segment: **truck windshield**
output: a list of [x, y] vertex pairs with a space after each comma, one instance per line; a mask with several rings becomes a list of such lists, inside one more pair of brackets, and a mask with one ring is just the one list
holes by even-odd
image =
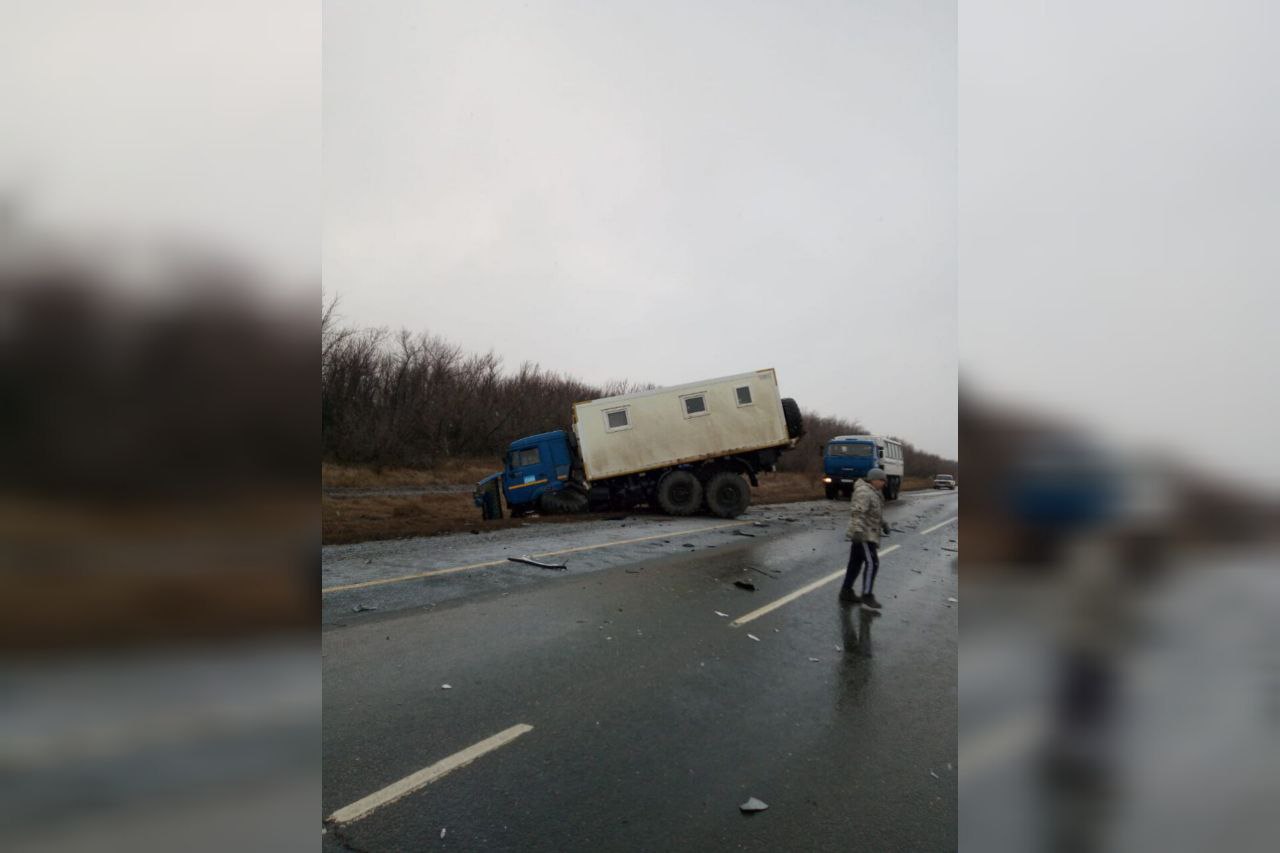
[[516, 468], [534, 465], [538, 464], [540, 460], [539, 448], [535, 447], [522, 450], [516, 450], [511, 453], [511, 467]]
[[868, 457], [872, 455], [872, 445], [859, 443], [857, 444], [833, 444], [828, 446], [828, 455], [841, 456]]

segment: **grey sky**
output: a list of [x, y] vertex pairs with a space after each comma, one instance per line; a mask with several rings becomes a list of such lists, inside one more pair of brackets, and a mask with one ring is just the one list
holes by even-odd
[[474, 350], [494, 349], [512, 366], [526, 359], [596, 382], [617, 378], [668, 384], [770, 366], [778, 369], [784, 393], [819, 412], [857, 418], [874, 431], [900, 434], [928, 450], [956, 455], [956, 41], [954, 8], [949, 2], [801, 3], [425, 3], [418, 0], [325, 3], [324, 37], [325, 289], [340, 294], [347, 322], [436, 332]]
[[967, 375], [992, 392], [1132, 444], [1174, 450], [1187, 463], [1233, 479], [1245, 475], [1275, 491], [1280, 468], [1280, 444], [1271, 433], [1278, 413], [1276, 385], [1280, 203], [1280, 117], [1275, 86], [1274, 4], [1253, 0], [1211, 5], [1145, 1], [1120, 4], [1093, 2], [1035, 5], [1014, 2], [966, 4], [961, 35], [961, 87], [964, 116], [961, 137], [961, 349]]
[[315, 289], [319, 271], [320, 197], [320, 10], [312, 0], [228, 0], [174, 3], [169, 0], [5, 0], [0, 41], [0, 193], [18, 193], [26, 224], [74, 239], [116, 246], [177, 241], [249, 262], [289, 292]]

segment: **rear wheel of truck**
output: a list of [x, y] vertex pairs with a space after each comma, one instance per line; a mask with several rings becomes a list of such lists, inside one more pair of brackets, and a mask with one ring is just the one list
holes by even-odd
[[689, 471], [676, 470], [668, 472], [659, 482], [657, 488], [657, 501], [663, 511], [674, 516], [687, 516], [696, 513], [701, 505], [703, 497], [702, 483]]
[[801, 412], [797, 402], [792, 398], [782, 398], [781, 403], [789, 438], [795, 439], [803, 436], [805, 432]]
[[728, 471], [721, 471], [713, 476], [709, 481], [706, 488], [706, 499], [708, 507], [715, 515], [724, 518], [735, 518], [747, 509], [750, 503], [750, 494], [748, 482], [739, 474]]

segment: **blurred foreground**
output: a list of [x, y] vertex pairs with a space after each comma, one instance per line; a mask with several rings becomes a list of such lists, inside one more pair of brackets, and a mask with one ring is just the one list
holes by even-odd
[[319, 8], [297, 0], [171, 4], [148, 0], [107, 3], [5, 3], [0, 32], [0, 346], [0, 744], [0, 847], [26, 851], [295, 850], [316, 847], [319, 793], [318, 521], [314, 510], [318, 352]]
[[1031, 415], [966, 392], [961, 404], [961, 439], [968, 470], [985, 473], [967, 478], [960, 516], [965, 543], [960, 665], [960, 849], [990, 851], [1082, 851], [1271, 850], [1280, 828], [1273, 801], [1280, 784], [1280, 576], [1277, 570], [1275, 497], [1177, 466], [1156, 452], [1122, 453], [1065, 420]]

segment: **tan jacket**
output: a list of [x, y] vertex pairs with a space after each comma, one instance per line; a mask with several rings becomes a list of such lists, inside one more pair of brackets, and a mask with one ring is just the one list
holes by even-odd
[[882, 518], [884, 500], [882, 494], [865, 480], [860, 479], [856, 483], [852, 492], [850, 521], [846, 533], [846, 540], [879, 544], [881, 532], [887, 530]]

